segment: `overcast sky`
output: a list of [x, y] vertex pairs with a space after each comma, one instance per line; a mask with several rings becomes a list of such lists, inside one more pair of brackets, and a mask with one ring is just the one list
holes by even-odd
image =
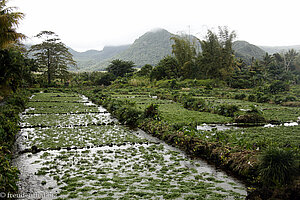
[[146, 32], [156, 28], [163, 28], [172, 33], [189, 32], [199, 38], [204, 38], [207, 29], [215, 29], [219, 26], [228, 26], [229, 30], [236, 30], [238, 40], [245, 40], [253, 44], [258, 45], [278, 46], [279, 45], [300, 45], [300, 0], [10, 0], [8, 5], [18, 7], [18, 11], [23, 12], [26, 16], [19, 26], [18, 31], [28, 36], [29, 38], [44, 30], [55, 31], [66, 45], [78, 51], [84, 51], [90, 49], [95, 49], [100, 50], [106, 45], [110, 45], [131, 44], [136, 39]]

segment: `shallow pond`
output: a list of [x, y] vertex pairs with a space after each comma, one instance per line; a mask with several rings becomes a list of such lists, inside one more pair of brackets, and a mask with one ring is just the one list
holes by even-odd
[[[21, 172], [19, 185], [21, 194], [40, 194], [40, 199], [244, 199], [246, 195], [246, 188], [242, 183], [209, 165], [202, 160], [191, 158], [181, 151], [139, 130], [133, 130], [121, 125], [107, 113], [63, 115], [59, 114], [41, 115], [29, 115], [23, 112], [22, 119], [22, 128], [18, 136], [16, 147], [16, 156], [14, 162]], [[66, 98], [61, 94], [46, 95], [59, 105], [59, 97]], [[36, 152], [19, 153], [26, 149], [30, 149], [34, 146], [42, 151]], [[86, 97], [82, 101], [87, 107], [92, 105]], [[37, 124], [43, 124], [48, 127], [29, 127]], [[40, 94], [34, 97], [37, 102], [39, 96], [46, 101], [45, 97]], [[105, 111], [103, 107], [99, 107], [100, 111]], [[54, 147], [60, 150], [49, 150]], [[112, 121], [115, 124], [107, 124]], [[77, 95], [72, 95], [73, 99]], [[33, 199], [29, 197], [24, 199]]]

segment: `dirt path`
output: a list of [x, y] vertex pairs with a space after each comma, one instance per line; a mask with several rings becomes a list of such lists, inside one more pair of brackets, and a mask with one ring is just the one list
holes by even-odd
[[21, 172], [20, 191], [18, 195], [24, 199], [245, 199], [246, 190], [243, 184], [221, 172], [201, 160], [193, 160], [179, 150], [168, 145], [161, 141], [146, 134], [140, 130], [132, 130], [120, 124], [107, 113], [105, 109], [92, 104], [89, 100], [76, 94], [60, 93], [41, 93], [36, 95], [30, 100], [29, 107], [22, 115], [21, 130], [16, 143], [16, 150], [19, 154], [14, 161]]

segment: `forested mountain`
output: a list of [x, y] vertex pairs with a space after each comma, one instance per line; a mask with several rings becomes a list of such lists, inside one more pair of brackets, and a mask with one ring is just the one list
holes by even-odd
[[138, 67], [140, 67], [146, 64], [156, 65], [164, 56], [173, 54], [172, 53], [172, 47], [171, 49], [172, 41], [169, 39], [173, 36], [172, 35], [171, 33], [163, 29], [158, 29], [160, 30], [151, 31], [146, 33], [136, 40], [135, 41], [128, 49], [120, 53], [119, 55], [115, 56], [115, 58], [123, 60], [133, 61]]
[[93, 54], [95, 52], [86, 52], [82, 53], [74, 52], [74, 59], [78, 62], [78, 66], [80, 71], [93, 71], [104, 70], [109, 64], [112, 60], [117, 59], [129, 61], [133, 61], [138, 68], [146, 64], [156, 65], [163, 57], [167, 55], [171, 55], [172, 51], [171, 44], [172, 46], [172, 42], [170, 39], [173, 35], [167, 31], [163, 29], [159, 29], [154, 31], [150, 31], [146, 33], [134, 41], [133, 45], [129, 45], [110, 47], [106, 47], [101, 51], [97, 53]]
[[250, 64], [253, 57], [255, 59], [261, 60], [266, 53], [265, 51], [258, 47], [245, 41], [236, 41], [234, 42], [233, 43], [233, 49], [235, 53], [235, 56], [242, 59], [248, 64]]
[[[155, 65], [163, 58], [168, 55], [172, 55], [172, 48], [173, 40], [170, 40], [173, 34], [163, 29], [156, 29], [158, 30], [148, 32], [143, 35], [134, 41], [134, 43], [130, 45], [114, 46], [109, 46], [105, 47], [102, 51], [91, 50], [84, 52], [80, 53], [75, 51], [71, 49], [70, 50], [78, 64], [79, 71], [96, 71], [103, 70], [109, 65], [112, 60], [117, 59], [128, 61], [133, 61], [137, 67], [141, 67], [147, 64]], [[267, 52], [270, 54], [291, 48], [298, 50], [300, 50], [300, 46], [272, 47], [259, 47], [255, 45], [249, 43], [245, 41], [235, 41], [233, 44], [233, 48], [236, 57], [241, 58], [248, 64], [252, 63], [251, 62], [252, 58], [260, 60]], [[191, 40], [196, 38], [193, 36], [191, 36]]]

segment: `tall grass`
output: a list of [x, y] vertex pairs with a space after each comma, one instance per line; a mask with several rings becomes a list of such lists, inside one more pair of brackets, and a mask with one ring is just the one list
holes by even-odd
[[259, 173], [260, 175], [261, 181], [264, 187], [278, 187], [290, 184], [299, 171], [297, 169], [296, 155], [292, 152], [294, 151], [282, 149], [280, 148], [270, 147], [263, 152], [260, 157]]

